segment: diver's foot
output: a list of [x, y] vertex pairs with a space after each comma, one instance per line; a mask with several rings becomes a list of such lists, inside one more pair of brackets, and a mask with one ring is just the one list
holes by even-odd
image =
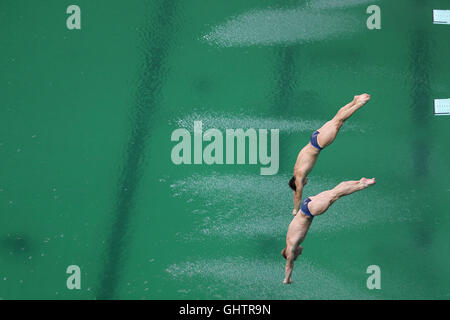
[[366, 178], [362, 178], [361, 180], [360, 178], [360, 183], [363, 188], [366, 188], [376, 183], [375, 178], [368, 179]]
[[354, 96], [354, 102], [355, 106], [361, 107], [367, 103], [370, 99], [370, 95], [368, 94], [362, 94], [360, 95]]
[[294, 209], [292, 212], [292, 215], [295, 216], [297, 215], [298, 212], [299, 211]]
[[292, 279], [287, 279], [289, 280], [285, 279], [283, 281], [284, 284], [291, 284], [293, 282]]

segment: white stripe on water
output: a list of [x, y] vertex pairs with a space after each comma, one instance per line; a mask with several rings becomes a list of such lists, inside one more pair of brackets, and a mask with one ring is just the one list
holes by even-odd
[[[166, 270], [173, 278], [207, 279], [209, 284], [218, 282], [219, 286], [211, 285], [201, 290], [208, 290], [211, 295], [218, 298], [237, 299], [252, 297], [252, 299], [348, 299], [356, 298], [365, 299], [371, 298], [365, 291], [364, 282], [359, 287], [354, 283], [350, 283], [342, 279], [331, 271], [318, 266], [306, 258], [301, 257], [301, 262], [294, 272], [293, 279], [295, 284], [287, 286], [282, 283], [284, 272], [284, 264], [282, 260], [276, 262], [257, 259], [251, 259], [240, 257], [225, 257], [224, 259], [200, 260], [170, 265]], [[226, 285], [230, 290], [224, 294], [220, 285]]]
[[[318, 120], [298, 119], [288, 120], [280, 118], [268, 117], [256, 117], [243, 114], [230, 116], [230, 115], [218, 113], [194, 113], [172, 120], [170, 124], [181, 128], [185, 128], [192, 132], [193, 132], [194, 121], [202, 121], [203, 129], [214, 128], [223, 130], [226, 129], [236, 129], [240, 128], [245, 129], [251, 128], [258, 129], [278, 129], [282, 132], [292, 133], [299, 132], [312, 132], [320, 128], [323, 124], [330, 119]], [[357, 121], [352, 121], [351, 123], [347, 123], [342, 127], [341, 131], [355, 131], [363, 133], [369, 128], [358, 125]]]
[[[291, 219], [292, 204], [292, 193], [287, 184], [291, 176], [286, 175], [280, 175], [269, 177], [254, 175], [216, 175], [210, 176], [194, 175], [171, 185], [173, 195], [187, 197], [187, 203], [193, 208], [191, 213], [200, 216], [196, 232], [187, 235], [185, 240], [197, 240], [203, 236], [217, 236], [232, 240], [235, 236], [246, 237], [253, 237], [259, 235], [277, 237], [284, 237]], [[326, 213], [315, 220], [311, 227], [311, 232], [327, 233], [351, 229], [358, 229], [363, 230], [372, 225], [400, 222], [412, 222], [420, 219], [418, 215], [408, 211], [408, 207], [401, 207], [397, 198], [378, 190], [373, 187], [343, 198], [336, 202]], [[311, 196], [332, 188], [341, 182], [310, 175], [309, 182], [304, 191], [304, 197]], [[246, 207], [241, 207], [244, 202]]]
[[[213, 28], [211, 32], [203, 36], [203, 39], [210, 43], [223, 47], [242, 46], [290, 44], [318, 41], [327, 39], [328, 40], [338, 36], [348, 35], [366, 29], [365, 23], [367, 16], [364, 10], [358, 15], [342, 12], [338, 14], [332, 10], [319, 10], [326, 6], [332, 6], [333, 1], [320, 1], [319, 5], [311, 3], [311, 7], [303, 8], [294, 8], [288, 9], [282, 8], [260, 9], [253, 10], [231, 18], [226, 22]], [[338, 1], [337, 6], [343, 7], [347, 5], [342, 1]], [[356, 5], [362, 2], [353, 0], [349, 5]]]
[[[317, 9], [335, 9], [346, 8], [364, 5], [370, 5], [375, 4], [380, 1], [378, 0], [308, 0], [306, 4], [307, 7]], [[365, 13], [365, 9], [363, 12]]]

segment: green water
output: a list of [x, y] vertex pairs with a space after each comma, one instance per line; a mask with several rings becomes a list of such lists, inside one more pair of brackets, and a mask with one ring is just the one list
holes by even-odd
[[[432, 24], [432, 9], [450, 9], [445, 0], [347, 1], [345, 6], [338, 1], [153, 1], [135, 0], [124, 2], [78, 0], [82, 15], [82, 30], [66, 29], [66, 8], [73, 2], [49, 0], [39, 4], [21, 0], [0, 3], [0, 299], [344, 299], [448, 299], [450, 295], [449, 216], [449, 117], [433, 116], [433, 98], [450, 98], [448, 84], [450, 80], [450, 26]], [[292, 209], [292, 195], [287, 184], [298, 152], [314, 131], [355, 95], [366, 91], [372, 95], [372, 101], [347, 122], [334, 144], [322, 152], [304, 193], [311, 196], [345, 180], [376, 176], [377, 186], [338, 201], [326, 214], [314, 220], [294, 272], [294, 285], [282, 285], [284, 262], [280, 255]], [[171, 160], [171, 132], [182, 125], [191, 130], [194, 120], [202, 120], [205, 128], [280, 128], [280, 169], [276, 176], [260, 176], [260, 165], [174, 165]], [[366, 8], [373, 3], [381, 7], [382, 30], [368, 30]], [[73, 264], [81, 267], [81, 290], [66, 289], [66, 268]], [[367, 267], [375, 264], [381, 267], [381, 290], [366, 289]]]

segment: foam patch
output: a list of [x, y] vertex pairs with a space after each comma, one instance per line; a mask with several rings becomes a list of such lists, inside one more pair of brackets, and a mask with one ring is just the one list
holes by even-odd
[[434, 102], [434, 114], [437, 115], [450, 115], [450, 99], [435, 99]]
[[436, 24], [450, 24], [450, 10], [433, 10], [433, 23]]

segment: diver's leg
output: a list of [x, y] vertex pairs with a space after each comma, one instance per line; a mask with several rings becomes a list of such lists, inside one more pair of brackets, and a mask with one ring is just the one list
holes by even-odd
[[323, 125], [318, 131], [320, 132], [317, 138], [319, 145], [323, 148], [329, 145], [333, 142], [342, 126], [345, 121], [355, 112], [370, 100], [370, 95], [366, 94], [361, 94], [363, 95], [355, 96], [353, 101], [340, 109], [337, 113], [334, 118]]
[[311, 200], [308, 204], [308, 208], [310, 212], [313, 216], [321, 215], [337, 200], [342, 197], [364, 189], [376, 183], [374, 178], [371, 179], [363, 178], [358, 181], [348, 181], [342, 182], [334, 188], [332, 190], [328, 190], [310, 198]]
[[370, 95], [368, 94], [362, 94], [358, 96], [355, 96], [353, 102], [343, 107], [339, 110], [334, 118], [338, 119], [336, 120], [344, 121], [351, 117], [357, 110], [367, 103], [370, 99]]

